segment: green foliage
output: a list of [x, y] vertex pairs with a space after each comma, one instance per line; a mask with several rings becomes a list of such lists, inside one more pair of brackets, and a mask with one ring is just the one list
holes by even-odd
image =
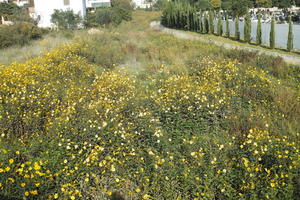
[[252, 42], [251, 41], [251, 22], [250, 15], [248, 12], [245, 18], [244, 27], [244, 41], [248, 43]]
[[81, 19], [79, 14], [76, 14], [72, 11], [74, 10], [65, 10], [67, 11], [59, 10], [55, 10], [53, 14], [51, 16], [51, 22], [55, 25], [60, 29], [74, 29], [78, 28], [79, 24], [81, 23]]
[[229, 25], [228, 14], [226, 14], [226, 37], [228, 37], [229, 39], [230, 35], [230, 30]]
[[270, 38], [269, 37], [270, 48], [273, 49], [275, 48], [275, 20], [273, 16], [271, 23]]
[[197, 0], [195, 4], [197, 7], [198, 8], [202, 10], [206, 10], [211, 8], [211, 4], [210, 4], [209, 0], [198, 0], [198, 2]]
[[[88, 12], [84, 23], [86, 27], [95, 27], [99, 26], [108, 25], [112, 23], [115, 18], [114, 15], [113, 10], [110, 8], [102, 8], [98, 9], [94, 12], [92, 13]], [[116, 22], [119, 23], [119, 20]]]
[[14, 45], [19, 45], [21, 46], [26, 44], [31, 40], [40, 38], [44, 33], [44, 31], [35, 25], [31, 23], [23, 22], [18, 22], [13, 25], [7, 26], [1, 26], [0, 29], [0, 48], [8, 47]]
[[256, 38], [256, 43], [257, 45], [261, 45], [262, 43], [262, 30], [261, 17], [262, 19], [261, 14], [259, 14], [258, 17], [257, 29]]
[[37, 22], [32, 18], [30, 16], [27, 10], [25, 9], [20, 9], [16, 10], [13, 14], [8, 17], [9, 20], [13, 22], [27, 22], [35, 24], [37, 24]]
[[94, 12], [93, 13], [89, 12], [86, 17], [84, 21], [85, 26], [88, 27], [106, 26], [110, 24], [117, 25], [121, 24], [123, 20], [124, 21], [130, 21], [132, 18], [132, 7], [129, 1], [125, 0], [121, 0], [123, 1], [112, 1], [112, 7], [110, 8], [99, 8]]
[[217, 34], [220, 36], [224, 35], [223, 34], [223, 23], [221, 14], [219, 11], [218, 16], [218, 23], [217, 28], [218, 26]]
[[[84, 37], [82, 42], [60, 47], [39, 58], [32, 59], [24, 63], [17, 63], [0, 67], [0, 188], [0, 196], [4, 199], [141, 199], [146, 200], [155, 199], [202, 199], [206, 200], [217, 199], [223, 200], [242, 199], [297, 199], [299, 195], [299, 122], [300, 110], [298, 81], [299, 67], [292, 68], [280, 59], [251, 52], [234, 50], [229, 51], [217, 46], [196, 41], [185, 40], [157, 32], [140, 29], [149, 26], [150, 17], [143, 12], [148, 18], [144, 24], [134, 17], [132, 22], [95, 35], [90, 38]], [[106, 47], [113, 54], [121, 49], [123, 54], [138, 62], [115, 61], [117, 67], [103, 68], [82, 56], [82, 52], [96, 48], [97, 45]], [[117, 44], [108, 45], [117, 40]]]
[[208, 33], [209, 31], [209, 20], [206, 13], [204, 15], [204, 26], [203, 31], [204, 33]]
[[235, 22], [235, 38], [236, 40], [240, 40], [240, 36], [239, 25], [239, 19], [240, 18], [236, 17]]
[[257, 7], [263, 7], [268, 8], [272, 7], [272, 0], [256, 0]]
[[210, 34], [214, 34], [214, 12], [215, 11], [211, 10], [209, 12], [209, 32]]
[[203, 29], [204, 25], [203, 26], [203, 21], [204, 17], [203, 19], [203, 13], [201, 9], [200, 12], [200, 13], [198, 17], [199, 31], [199, 33], [203, 33]]
[[86, 58], [89, 62], [94, 63], [105, 68], [112, 68], [117, 65], [123, 62], [125, 57], [125, 55], [123, 51], [122, 50], [122, 45], [121, 40], [117, 34], [111, 34], [104, 32], [104, 33], [92, 35], [87, 38], [82, 38], [80, 42], [83, 46], [80, 51], [80, 55], [81, 55]]
[[123, 21], [122, 20], [126, 21], [130, 21], [132, 18], [132, 12], [133, 8], [130, 0], [112, 0], [111, 2], [114, 14], [115, 19], [114, 20], [113, 19], [114, 23], [119, 24]]
[[242, 0], [244, 1], [238, 0], [231, 0], [230, 2], [230, 6], [229, 11], [231, 15], [237, 17], [244, 16], [248, 11], [248, 10], [251, 6], [252, 5], [250, 0]]
[[20, 10], [21, 8], [16, 5], [15, 3], [11, 3], [1, 2], [0, 5], [0, 16], [5, 15], [12, 15], [16, 12]]
[[293, 24], [291, 18], [291, 16], [289, 16], [289, 30], [288, 34], [287, 49], [288, 51], [292, 51], [293, 49], [293, 42], [294, 38], [293, 31]]

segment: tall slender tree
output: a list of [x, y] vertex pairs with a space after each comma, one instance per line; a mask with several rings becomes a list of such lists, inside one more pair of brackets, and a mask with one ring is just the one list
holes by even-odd
[[230, 37], [230, 33], [229, 24], [228, 14], [226, 14], [226, 37], [230, 38], [228, 37]]
[[239, 25], [239, 20], [238, 16], [236, 16], [235, 23], [235, 36], [236, 40], [240, 40], [240, 36]]
[[289, 30], [288, 34], [287, 49], [288, 51], [292, 51], [293, 49], [293, 41], [294, 37], [293, 32], [293, 24], [291, 18], [291, 16], [289, 16]]
[[272, 18], [271, 25], [270, 36], [269, 41], [270, 39], [269, 43], [270, 41], [270, 48], [273, 49], [275, 48], [275, 20], [273, 16]]
[[219, 10], [218, 14], [218, 18], [217, 33], [220, 37], [221, 36], [223, 35], [223, 25], [221, 12]]
[[212, 10], [210, 10], [209, 15], [209, 32], [210, 34], [214, 34], [214, 11]]
[[248, 43], [250, 43], [251, 39], [251, 21], [249, 13], [247, 13], [245, 18], [244, 25], [244, 41]]
[[204, 15], [204, 20], [203, 33], [205, 34], [209, 32], [209, 24], [207, 14], [206, 12]]
[[203, 32], [203, 28], [202, 17], [202, 13], [203, 15], [202, 10], [200, 10], [200, 13], [198, 18], [199, 22], [198, 25], [199, 23], [199, 32], [202, 33]]
[[261, 20], [261, 14], [259, 14], [258, 17], [257, 29], [256, 38], [256, 43], [257, 45], [261, 45], [262, 43], [262, 29], [261, 25], [262, 27]]

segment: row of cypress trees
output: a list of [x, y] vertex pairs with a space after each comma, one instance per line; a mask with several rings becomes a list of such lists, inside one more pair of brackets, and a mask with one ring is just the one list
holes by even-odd
[[[161, 22], [165, 27], [180, 29], [197, 32], [205, 34], [215, 34], [221, 36], [230, 37], [229, 22], [227, 14], [226, 16], [225, 31], [223, 29], [223, 23], [222, 16], [220, 12], [218, 12], [216, 27], [216, 31], [214, 25], [215, 15], [213, 10], [207, 11], [198, 10], [194, 7], [185, 1], [170, 1], [165, 4], [162, 15]], [[244, 42], [251, 43], [251, 20], [249, 12], [245, 17], [244, 26]], [[293, 31], [291, 17], [289, 17], [289, 29], [287, 46], [287, 50], [292, 52], [293, 48]], [[258, 21], [256, 37], [256, 45], [262, 45], [262, 27], [261, 20], [262, 18], [259, 14]], [[271, 25], [270, 36], [269, 40], [270, 48], [275, 49], [275, 20], [276, 19], [272, 18]], [[235, 22], [235, 39], [240, 41], [239, 21], [238, 17], [236, 17]]]

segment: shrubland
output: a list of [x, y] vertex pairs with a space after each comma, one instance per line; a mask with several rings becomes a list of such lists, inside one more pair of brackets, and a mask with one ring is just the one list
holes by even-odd
[[143, 12], [135, 12], [132, 22], [123, 23], [117, 28], [105, 29], [89, 38], [83, 37], [70, 44], [62, 46], [48, 52], [43, 56], [31, 59], [23, 63], [14, 63], [0, 67], [0, 176], [1, 198], [30, 199], [245, 199], [297, 199], [299, 195], [299, 155], [299, 118], [300, 114], [299, 95], [299, 67], [285, 64], [281, 59], [239, 51], [227, 51], [215, 46], [196, 41], [182, 40], [148, 29], [149, 22], [157, 17], [159, 13]]
[[2, 48], [11, 46], [16, 45], [22, 46], [29, 43], [30, 40], [38, 39], [41, 38], [45, 32], [46, 31], [39, 28], [35, 25], [29, 22], [18, 22], [13, 25], [7, 26], [6, 25], [0, 26], [0, 48]]

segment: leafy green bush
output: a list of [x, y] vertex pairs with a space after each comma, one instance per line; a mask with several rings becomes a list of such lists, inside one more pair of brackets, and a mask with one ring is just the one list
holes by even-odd
[[112, 3], [112, 7], [110, 8], [100, 8], [96, 9], [96, 11], [92, 13], [92, 12], [88, 13], [86, 17], [84, 22], [86, 27], [95, 27], [99, 26], [112, 24], [117, 25], [121, 23], [123, 21], [128, 21], [132, 19], [132, 11], [133, 9], [129, 1], [125, 0], [121, 0], [123, 1], [113, 1]]
[[15, 11], [12, 15], [8, 17], [9, 20], [13, 22], [27, 22], [32, 23], [37, 25], [37, 21], [35, 20], [31, 17], [30, 16], [27, 10], [25, 9], [19, 9]]
[[114, 14], [113, 9], [109, 8], [99, 8], [101, 9], [97, 9], [94, 13], [88, 13], [85, 20], [85, 26], [88, 27], [95, 27], [104, 25], [108, 25], [112, 23], [114, 19]]
[[103, 67], [108, 68], [112, 68], [116, 65], [121, 63], [124, 59], [125, 55], [123, 51], [122, 50], [122, 44], [120, 39], [117, 34], [113, 34], [104, 32], [104, 33], [92, 35], [89, 38], [83, 39], [81, 41], [83, 47], [80, 50], [80, 54], [85, 57], [86, 57], [89, 62], [94, 63]]
[[56, 25], [59, 29], [74, 29], [78, 28], [79, 25], [81, 21], [80, 15], [73, 12], [73, 10], [69, 10], [65, 11], [61, 10], [55, 10], [55, 11], [51, 16], [51, 22]]
[[11, 3], [1, 2], [0, 5], [0, 16], [5, 15], [11, 15], [15, 13], [17, 11], [21, 9], [21, 8], [16, 5], [15, 3]]
[[15, 25], [7, 26], [1, 26], [0, 29], [0, 48], [8, 47], [14, 45], [22, 45], [26, 44], [31, 40], [40, 38], [45, 32], [44, 30], [39, 28], [35, 25], [31, 23], [24, 22], [20, 22], [18, 23], [13, 24]]

